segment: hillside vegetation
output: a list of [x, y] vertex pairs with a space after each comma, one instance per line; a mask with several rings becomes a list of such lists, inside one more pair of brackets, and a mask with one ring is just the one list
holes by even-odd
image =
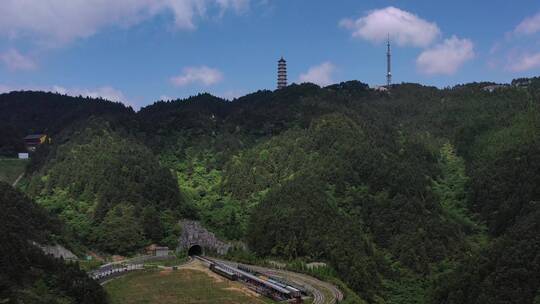
[[[179, 231], [175, 224], [180, 217], [196, 218], [222, 238], [246, 241], [253, 255], [278, 259], [328, 262], [340, 278], [369, 303], [533, 303], [540, 300], [538, 263], [540, 259], [537, 220], [540, 183], [540, 140], [539, 79], [534, 78], [529, 88], [507, 87], [489, 93], [481, 89], [488, 83], [472, 83], [443, 90], [414, 84], [393, 85], [389, 93], [372, 90], [360, 82], [352, 81], [321, 88], [313, 84], [294, 85], [275, 91], [260, 91], [229, 102], [207, 94], [169, 102], [157, 102], [136, 113], [102, 101], [71, 100], [76, 104], [95, 104], [92, 113], [79, 123], [67, 123], [57, 134], [53, 143], [40, 148], [29, 167], [22, 189], [65, 222], [73, 242], [109, 253], [129, 253], [152, 241], [172, 246]], [[19, 107], [17, 94], [1, 95], [8, 107]]]
[[0, 158], [0, 182], [4, 182], [9, 184], [13, 184], [19, 176], [25, 172], [25, 168], [29, 160], [23, 160], [15, 159], [11, 158], [7, 159]]
[[43, 244], [53, 241], [53, 236], [61, 233], [62, 227], [61, 223], [24, 195], [5, 183], [0, 182], [0, 206], [2, 210], [0, 217], [0, 259], [0, 303], [83, 303], [90, 304], [107, 303], [106, 294], [98, 283], [92, 280], [75, 264], [66, 264], [62, 261], [45, 255], [33, 242]]
[[169, 170], [161, 166], [151, 151], [127, 133], [105, 120], [96, 118], [59, 135], [56, 144], [46, 151], [39, 151], [31, 166], [36, 168], [25, 190], [44, 207], [64, 220], [72, 232], [75, 240], [90, 248], [96, 248], [106, 252], [125, 254], [133, 253], [151, 242], [167, 244], [174, 248], [178, 233], [177, 222], [180, 218], [189, 216], [189, 208], [178, 190], [176, 179]]

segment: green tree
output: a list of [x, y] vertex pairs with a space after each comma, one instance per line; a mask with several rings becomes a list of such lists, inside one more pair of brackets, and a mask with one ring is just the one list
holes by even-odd
[[432, 181], [432, 186], [433, 192], [437, 197], [442, 207], [451, 217], [462, 225], [470, 230], [474, 229], [476, 225], [469, 215], [467, 199], [468, 196], [467, 189], [469, 178], [466, 174], [465, 162], [461, 157], [457, 156], [453, 146], [449, 143], [445, 143], [440, 150], [440, 157], [438, 162], [441, 173], [440, 176]]
[[35, 243], [44, 244], [51, 243], [54, 238], [63, 231], [61, 223], [57, 219], [27, 197], [7, 184], [0, 181], [0, 232], [0, 303], [60, 303], [103, 304], [108, 302], [106, 294], [102, 287], [79, 268], [78, 264], [69, 263], [45, 254]]
[[103, 221], [96, 229], [94, 234], [96, 238], [96, 245], [102, 250], [106, 252], [117, 252], [126, 255], [133, 253], [138, 250], [146, 243], [141, 226], [134, 215], [134, 208], [127, 205], [118, 205], [107, 213]]
[[146, 239], [150, 240], [153, 242], [159, 242], [163, 239], [165, 232], [158, 213], [155, 207], [149, 206], [144, 208], [141, 216], [142, 226]]

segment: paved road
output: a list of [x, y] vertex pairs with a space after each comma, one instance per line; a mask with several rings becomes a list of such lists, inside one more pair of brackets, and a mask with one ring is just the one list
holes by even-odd
[[[333, 304], [343, 300], [343, 294], [337, 287], [332, 284], [328, 283], [307, 275], [289, 271], [258, 266], [249, 266], [254, 270], [266, 274], [283, 278], [291, 282], [304, 288], [308, 291], [313, 294], [314, 299], [313, 304]], [[213, 259], [220, 262], [228, 264], [237, 268], [238, 263], [217, 259]]]
[[24, 172], [22, 173], [21, 173], [13, 183], [12, 186], [15, 187], [16, 187], [18, 183], [22, 178], [24, 176]]

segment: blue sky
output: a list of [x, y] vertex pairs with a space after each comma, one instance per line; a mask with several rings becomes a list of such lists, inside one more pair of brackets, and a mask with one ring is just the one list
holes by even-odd
[[288, 60], [289, 82], [314, 82], [321, 85], [355, 79], [374, 85], [385, 82], [385, 36], [389, 33], [393, 42], [393, 68], [394, 82], [415, 82], [443, 87], [473, 81], [508, 82], [515, 77], [540, 75], [540, 1], [518, 0], [453, 1], [267, 0], [63, 0], [3, 0], [0, 6], [3, 16], [0, 20], [0, 91], [27, 89], [56, 91], [73, 95], [101, 96], [120, 101], [138, 108], [162, 98], [186, 97], [203, 91], [230, 98], [261, 89], [274, 89], [276, 84], [276, 62], [282, 55]]

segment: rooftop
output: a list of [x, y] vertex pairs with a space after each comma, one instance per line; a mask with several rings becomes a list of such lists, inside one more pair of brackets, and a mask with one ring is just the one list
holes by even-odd
[[24, 137], [24, 140], [35, 139], [39, 139], [44, 136], [46, 136], [46, 134], [34, 134], [30, 135], [26, 135], [28, 136]]

